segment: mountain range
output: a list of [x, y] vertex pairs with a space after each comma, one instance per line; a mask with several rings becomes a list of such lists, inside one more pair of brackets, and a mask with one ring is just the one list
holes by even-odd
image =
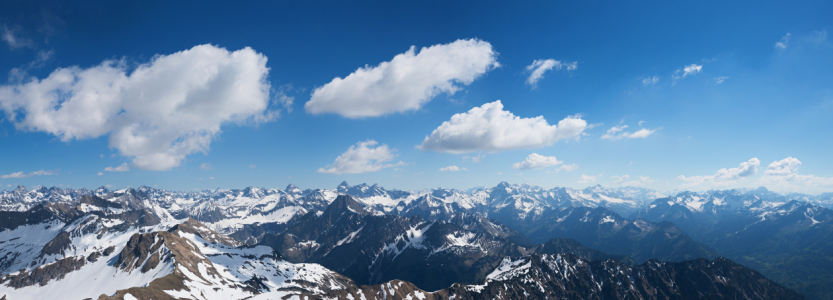
[[[643, 188], [605, 188], [597, 186], [581, 190], [501, 183], [492, 188], [402, 191], [364, 184], [352, 186], [344, 182], [334, 189], [302, 189], [290, 184], [285, 190], [256, 188], [178, 192], [146, 187], [113, 191], [103, 187], [93, 190], [38, 187], [32, 190], [21, 187], [0, 193], [0, 290], [10, 299], [44, 298], [85, 280], [114, 279], [112, 285], [99, 284], [73, 289], [80, 298], [120, 299], [173, 297], [232, 298], [312, 295], [316, 297], [381, 296], [469, 299], [493, 298], [509, 299], [536, 289], [532, 297], [602, 298], [617, 297], [646, 298], [802, 298], [795, 290], [812, 299], [830, 299], [826, 285], [831, 275], [833, 213], [825, 206], [831, 195], [778, 194], [764, 189], [690, 192], [667, 195]], [[601, 272], [612, 266], [633, 273], [625, 283], [616, 272]], [[553, 273], [567, 267], [576, 276], [553, 281]], [[500, 270], [515, 270], [516, 276], [496, 276]], [[602, 287], [612, 281], [618, 288]]]

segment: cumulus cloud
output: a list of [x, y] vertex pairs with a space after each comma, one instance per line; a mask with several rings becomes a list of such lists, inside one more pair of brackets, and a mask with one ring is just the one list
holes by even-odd
[[278, 111], [271, 110], [270, 85], [267, 79], [266, 57], [248, 47], [234, 52], [211, 45], [199, 45], [190, 49], [168, 55], [159, 55], [130, 71], [125, 62], [108, 60], [96, 66], [85, 69], [78, 67], [59, 68], [43, 79], [32, 78], [28, 81], [16, 84], [0, 86], [0, 107], [19, 130], [41, 131], [53, 134], [63, 141], [94, 138], [109, 134], [109, 146], [118, 150], [122, 156], [133, 157], [132, 165], [142, 169], [161, 171], [179, 166], [186, 156], [198, 152], [207, 153], [211, 142], [221, 131], [221, 126], [229, 123], [244, 124], [257, 124], [273, 120], [278, 117]]
[[570, 116], [560, 121], [555, 125], [549, 125], [543, 116], [531, 118], [522, 118], [504, 110], [502, 103], [498, 100], [472, 109], [467, 112], [455, 114], [450, 120], [444, 122], [428, 136], [424, 140], [417, 148], [424, 151], [444, 152], [457, 154], [478, 151], [486, 151], [493, 152], [526, 148], [539, 148], [551, 145], [560, 140], [573, 139], [578, 139], [588, 126], [586, 121], [582, 120], [580, 116]]
[[445, 168], [440, 168], [439, 171], [448, 172], [454, 172], [468, 170], [465, 168], [458, 167], [455, 165], [451, 165], [453, 166], [443, 167]]
[[792, 156], [779, 161], [775, 161], [768, 165], [763, 177], [760, 178], [757, 183], [775, 189], [780, 190], [806, 193], [811, 190], [828, 189], [833, 187], [833, 178], [829, 177], [823, 177], [812, 175], [805, 175], [797, 174], [798, 168], [802, 162]]
[[[617, 140], [626, 138], [631, 139], [642, 138], [642, 139], [646, 138], [656, 132], [657, 129], [649, 129], [643, 128], [639, 130], [632, 132], [624, 131], [629, 127], [626, 125], [617, 125], [609, 129], [605, 134], [601, 136], [601, 139], [613, 140]], [[640, 125], [644, 122], [640, 121]]]
[[336, 158], [333, 164], [317, 169], [319, 173], [340, 174], [348, 173], [352, 174], [378, 171], [382, 169], [387, 168], [405, 165], [405, 162], [389, 163], [397, 156], [395, 153], [396, 149], [391, 149], [385, 144], [377, 146], [378, 142], [372, 140], [368, 140], [349, 147], [347, 151]]
[[768, 166], [764, 173], [766, 175], [775, 175], [779, 176], [792, 174], [796, 172], [801, 163], [797, 158], [789, 157], [779, 161], [775, 161], [768, 165]]
[[683, 187], [691, 187], [706, 183], [712, 184], [714, 186], [721, 186], [731, 184], [748, 177], [756, 174], [761, 161], [757, 158], [753, 158], [748, 161], [741, 163], [737, 168], [723, 168], [719, 170], [713, 175], [687, 177], [682, 174], [675, 179], [687, 182], [681, 186]]
[[40, 170], [32, 172], [28, 173], [20, 172], [15, 172], [10, 174], [0, 175], [0, 179], [9, 179], [26, 178], [34, 176], [53, 175], [55, 175], [59, 172], [56, 170]]
[[306, 111], [313, 114], [328, 113], [336, 113], [348, 118], [357, 118], [381, 116], [386, 114], [416, 110], [436, 96], [443, 93], [451, 95], [460, 90], [462, 85], [468, 85], [485, 73], [499, 66], [497, 54], [489, 43], [478, 39], [469, 39], [422, 48], [418, 54], [414, 46], [404, 53], [395, 56], [392, 60], [373, 67], [369, 66], [362, 67], [344, 78], [337, 77], [330, 82], [314, 90], [310, 99], [305, 105]]
[[648, 77], [643, 79], [642, 81], [643, 85], [647, 86], [650, 85], [654, 85], [658, 82], [660, 78], [658, 76], [654, 76], [652, 77]]
[[204, 171], [209, 171], [213, 170], [211, 164], [207, 163], [203, 163], [200, 165], [200, 169]]
[[544, 73], [550, 70], [560, 70], [563, 68], [569, 71], [577, 69], [577, 62], [570, 63], [552, 59], [548, 59], [544, 60], [534, 60], [532, 64], [526, 67], [526, 69], [530, 74], [525, 83], [536, 89], [538, 81], [542, 79]]
[[725, 80], [729, 78], [730, 77], [722, 76], [720, 77], [714, 78], [715, 84], [717, 85], [722, 84]]
[[513, 164], [512, 168], [520, 170], [539, 169], [557, 165], [564, 163], [562, 161], [558, 161], [555, 156], [546, 156], [540, 155], [536, 153], [531, 153], [524, 161]]
[[779, 41], [775, 43], [775, 47], [781, 49], [786, 49], [791, 38], [791, 34], [789, 33], [788, 33], [782, 37]]

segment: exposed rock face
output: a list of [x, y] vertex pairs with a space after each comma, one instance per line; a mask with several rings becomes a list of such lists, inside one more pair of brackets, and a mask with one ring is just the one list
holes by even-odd
[[4, 284], [14, 288], [20, 288], [35, 285], [43, 286], [52, 280], [61, 280], [66, 274], [79, 269], [85, 265], [86, 260], [82, 257], [68, 257], [53, 263], [35, 268], [31, 270], [25, 270], [14, 275], [7, 275], [0, 278], [0, 284]]
[[456, 282], [473, 282], [482, 277], [496, 265], [504, 255], [521, 255], [525, 252], [509, 239], [524, 240], [523, 236], [509, 228], [476, 215], [460, 215], [448, 221], [427, 221], [418, 216], [410, 218], [388, 215], [376, 215], [366, 210], [350, 196], [340, 196], [319, 216], [311, 213], [304, 216], [302, 220], [279, 235], [267, 234], [260, 244], [270, 246], [281, 252], [289, 261], [316, 263], [346, 275], [361, 284], [373, 284], [395, 279], [412, 281], [418, 286], [428, 289], [440, 289]]
[[[123, 299], [281, 299], [291, 297], [377, 299], [507, 299], [528, 298], [607, 299], [614, 298], [653, 299], [734, 299], [801, 298], [795, 293], [769, 281], [756, 272], [723, 259], [708, 261], [695, 257], [715, 257], [717, 253], [690, 238], [688, 232], [664, 220], [625, 220], [605, 204], [636, 196], [622, 194], [618, 200], [609, 197], [619, 192], [595, 187], [581, 191], [540, 189], [532, 186], [501, 183], [497, 187], [467, 191], [437, 189], [410, 193], [362, 184], [352, 187], [344, 183], [338, 191], [364, 198], [355, 198], [326, 190], [303, 190], [291, 185], [284, 191], [255, 188], [179, 193], [144, 187], [136, 190], [76, 192], [38, 187], [30, 191], [20, 187], [10, 195], [24, 200], [5, 203], [15, 211], [0, 211], [0, 295], [8, 294], [10, 299], [78, 298]], [[829, 240], [833, 217], [829, 210], [802, 202], [785, 202], [775, 206], [760, 199], [744, 206], [755, 213], [719, 216], [739, 226], [730, 239], [715, 239], [725, 252], [738, 256], [747, 246], [756, 253], [770, 255], [766, 261], [751, 257], [736, 260], [750, 266], [786, 256], [821, 275], [829, 269]], [[675, 204], [654, 203], [660, 208], [676, 207], [667, 214], [657, 209], [644, 216], [672, 216], [702, 237], [731, 227], [702, 223], [700, 217], [722, 209], [717, 197], [710, 203], [699, 203], [690, 192]], [[239, 241], [217, 232], [215, 227], [232, 233]], [[797, 248], [805, 254], [798, 258], [790, 253]], [[666, 264], [649, 258], [681, 262]], [[765, 195], [756, 191], [749, 199]], [[742, 202], [727, 199], [732, 206]]]
[[[500, 223], [477, 214], [458, 213], [447, 220], [427, 221], [418, 216], [411, 218], [370, 213], [350, 196], [339, 196], [320, 216], [310, 213], [280, 235], [267, 234], [260, 244], [271, 246], [293, 262], [317, 263], [348, 276], [360, 284], [377, 284], [396, 279], [407, 281], [425, 290], [439, 290], [454, 283], [471, 284], [481, 281], [507, 256], [521, 256], [536, 253], [573, 253], [587, 260], [615, 258], [633, 265], [632, 260], [624, 255], [609, 255], [586, 247], [571, 239], [555, 239], [536, 246], [520, 233]], [[595, 208], [586, 212], [600, 212], [594, 215], [576, 212], [571, 218], [571, 212], [558, 211], [568, 216], [559, 223], [554, 220], [538, 227], [559, 232], [545, 234], [564, 235], [587, 239], [590, 233], [595, 242], [615, 239], [625, 246], [620, 252], [644, 253], [642, 258], [659, 253], [687, 253], [685, 247], [697, 244], [678, 231], [669, 233], [673, 225], [667, 230], [655, 230], [659, 225], [643, 221], [635, 225], [602, 208]], [[611, 222], [599, 222], [610, 218]]]
[[455, 284], [448, 288], [434, 292], [426, 292], [407, 282], [393, 281], [378, 285], [350, 288], [329, 293], [327, 297], [342, 299], [546, 299], [804, 299], [801, 295], [778, 285], [754, 271], [722, 258], [711, 261], [700, 259], [678, 263], [665, 263], [650, 261], [638, 266], [629, 266], [614, 260], [589, 262], [568, 254], [549, 255], [545, 254], [516, 258], [507, 258], [479, 285], [467, 285]]
[[712, 247], [725, 256], [741, 264], [758, 270], [769, 278], [814, 299], [833, 299], [833, 285], [827, 284], [833, 281], [833, 217], [833, 210], [812, 203], [794, 200], [762, 188], [746, 192], [735, 190], [698, 193], [688, 192], [665, 198], [658, 199], [634, 215], [650, 220], [672, 222], [688, 233]]
[[714, 258], [718, 256], [716, 251], [705, 245], [692, 239], [684, 232], [669, 222], [663, 222], [655, 223], [640, 219], [631, 221], [624, 218], [606, 208], [571, 207], [558, 210], [550, 210], [542, 214], [541, 221], [522, 225], [520, 231], [525, 233], [533, 242], [542, 243], [554, 238], [569, 238], [574, 239], [587, 246], [611, 254], [626, 255], [641, 263], [653, 258], [665, 261], [677, 261], [692, 260], [698, 258]]

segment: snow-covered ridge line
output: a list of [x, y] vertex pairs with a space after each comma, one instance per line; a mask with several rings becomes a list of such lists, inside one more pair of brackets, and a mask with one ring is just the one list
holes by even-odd
[[[302, 189], [290, 184], [284, 190], [252, 187], [241, 189], [219, 189], [185, 192], [171, 191], [144, 186], [137, 189], [110, 190], [104, 187], [93, 190], [37, 187], [31, 191], [21, 186], [12, 191], [0, 191], [0, 211], [25, 211], [42, 203], [78, 203], [83, 197], [99, 197], [117, 204], [105, 209], [114, 213], [138, 209], [147, 209], [163, 221], [192, 217], [223, 234], [253, 231], [264, 224], [288, 224], [294, 219], [311, 212], [320, 213], [339, 195], [351, 195], [369, 211], [375, 214], [391, 214], [405, 216], [419, 215], [427, 219], [446, 219], [460, 212], [479, 213], [485, 216], [500, 215], [510, 219], [528, 222], [537, 219], [548, 210], [572, 207], [605, 207], [623, 216], [632, 216], [641, 210], [652, 207], [658, 199], [667, 199], [668, 204], [684, 205], [694, 212], [729, 204], [739, 196], [751, 203], [762, 199], [767, 200], [749, 208], [763, 210], [785, 203], [790, 199], [798, 199], [830, 208], [833, 207], [833, 193], [814, 196], [798, 194], [782, 195], [761, 189], [696, 192], [681, 192], [669, 197], [654, 190], [633, 187], [605, 188], [599, 185], [579, 190], [568, 188], [547, 189], [527, 184], [510, 184], [503, 181], [494, 187], [463, 190], [437, 188], [409, 191], [389, 190], [376, 184], [372, 185], [363, 184], [352, 186], [343, 182], [334, 189]], [[255, 242], [260, 236], [253, 234], [244, 238]], [[91, 206], [85, 210], [97, 209]]]

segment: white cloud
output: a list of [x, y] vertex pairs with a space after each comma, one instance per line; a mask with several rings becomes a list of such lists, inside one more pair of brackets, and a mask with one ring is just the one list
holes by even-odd
[[386, 162], [392, 161], [397, 155], [394, 153], [397, 149], [390, 149], [386, 144], [375, 146], [379, 143], [373, 140], [368, 140], [349, 147], [348, 150], [336, 158], [333, 164], [317, 169], [319, 173], [341, 174], [348, 173], [352, 174], [378, 171], [382, 169], [387, 168], [405, 165], [404, 161], [391, 164]]
[[15, 172], [10, 174], [0, 175], [0, 179], [24, 178], [35, 176], [51, 175], [55, 175], [59, 172], [56, 170], [41, 170], [32, 172], [28, 173], [20, 172]]
[[562, 171], [569, 172], [576, 170], [579, 166], [576, 164], [573, 164], [569, 165], [563, 165], [558, 168], [555, 169], [555, 173], [560, 172]]
[[255, 164], [251, 164], [250, 163], [249, 168], [252, 169], [256, 168], [256, 165]]
[[833, 185], [833, 178], [829, 177], [823, 177], [812, 175], [805, 175], [797, 174], [798, 167], [801, 165], [801, 161], [793, 157], [789, 157], [782, 160], [773, 162], [769, 164], [763, 176], [757, 182], [758, 184], [765, 185], [773, 189], [785, 191], [807, 193], [811, 191], [815, 191], [819, 192], [828, 191]]
[[725, 80], [729, 78], [730, 77], [722, 76], [720, 77], [714, 78], [715, 84], [717, 85], [722, 84]]
[[577, 62], [570, 63], [552, 59], [548, 59], [544, 60], [534, 60], [532, 64], [526, 67], [526, 70], [531, 73], [527, 79], [526, 83], [534, 88], [537, 87], [537, 82], [542, 79], [545, 72], [553, 69], [557, 70], [561, 70], [563, 68], [569, 71], [577, 69]]
[[702, 65], [692, 64], [691, 65], [685, 66], [683, 70], [684, 72], [682, 76], [684, 78], [689, 75], [695, 75], [701, 71], [702, 69]]
[[791, 38], [791, 34], [789, 33], [788, 33], [782, 37], [779, 41], [780, 42], [776, 42], [775, 47], [781, 49], [786, 49], [788, 46], [788, 42], [789, 42]]
[[779, 161], [775, 161], [768, 165], [767, 169], [765, 171], [764, 175], [788, 175], [796, 172], [801, 163], [797, 158], [789, 157]]
[[[647, 129], [643, 128], [634, 132], [630, 132], [624, 131], [629, 126], [625, 125], [618, 125], [609, 129], [605, 134], [601, 136], [601, 139], [613, 140], [617, 140], [625, 138], [631, 139], [642, 138], [646, 138], [654, 133], [658, 129]], [[640, 121], [640, 124], [644, 121]]]
[[640, 186], [648, 184], [653, 183], [655, 180], [648, 178], [650, 177], [644, 176], [638, 176], [638, 180], [626, 182], [624, 185], [631, 186]]
[[439, 171], [448, 172], [454, 172], [468, 170], [465, 168], [458, 167], [455, 165], [451, 165], [453, 166], [443, 167], [445, 168], [440, 168]]
[[627, 175], [623, 175], [619, 176], [613, 176], [610, 178], [615, 179], [614, 182], [616, 184], [620, 184], [626, 181], [631, 176]]
[[472, 163], [480, 163], [485, 156], [485, 154], [479, 154], [475, 156], [464, 155], [463, 157], [463, 161], [464, 160], [470, 159]]
[[19, 28], [10, 28], [6, 26], [3, 26], [2, 39], [4, 41], [8, 44], [11, 49], [26, 48], [34, 48], [34, 44], [31, 40], [24, 37], [19, 34]]
[[559, 161], [553, 156], [546, 156], [540, 155], [536, 153], [531, 153], [524, 161], [513, 164], [513, 168], [520, 170], [539, 169], [548, 167], [558, 165], [563, 163], [563, 161]]
[[367, 66], [360, 68], [344, 78], [337, 77], [330, 82], [314, 90], [310, 99], [305, 105], [306, 112], [314, 114], [327, 113], [336, 113], [348, 118], [373, 117], [419, 109], [437, 95], [444, 93], [451, 95], [462, 89], [461, 85], [469, 85], [476, 79], [490, 70], [498, 67], [497, 54], [489, 43], [476, 39], [469, 39], [423, 48], [417, 53], [414, 46], [404, 53], [397, 55], [390, 61], [381, 63], [376, 67]]
[[77, 67], [59, 68], [42, 80], [33, 77], [29, 82], [0, 86], [0, 107], [19, 130], [41, 131], [53, 134], [63, 141], [94, 138], [109, 134], [109, 146], [118, 150], [122, 156], [133, 157], [132, 165], [147, 170], [167, 170], [179, 166], [186, 156], [198, 152], [207, 153], [211, 142], [221, 131], [221, 126], [227, 124], [257, 124], [273, 120], [278, 116], [278, 112], [270, 109], [270, 84], [267, 77], [266, 57], [249, 48], [232, 52], [212, 45], [199, 45], [190, 49], [168, 55], [158, 55], [129, 72], [128, 64], [123, 61], [107, 60], [96, 66], [85, 69]]
[[597, 175], [593, 176], [584, 174], [582, 174], [578, 183], [591, 183], [596, 182], [596, 181], [602, 174]]
[[127, 163], [123, 163], [123, 164], [116, 167], [107, 167], [103, 170], [105, 171], [110, 172], [125, 172], [130, 170], [128, 165]]
[[693, 187], [705, 183], [709, 183], [715, 186], [721, 186], [731, 184], [748, 177], [756, 174], [758, 167], [760, 164], [760, 160], [756, 158], [753, 158], [748, 161], [741, 163], [737, 168], [723, 168], [717, 171], [714, 175], [685, 177], [684, 175], [680, 175], [675, 179], [687, 182], [680, 187]]
[[424, 140], [417, 148], [424, 151], [444, 152], [457, 154], [478, 151], [486, 151], [493, 152], [526, 148], [539, 148], [551, 145], [560, 140], [571, 139], [578, 139], [587, 127], [587, 122], [582, 120], [580, 116], [570, 116], [560, 121], [555, 125], [549, 125], [543, 116], [531, 118], [521, 118], [503, 109], [502, 103], [498, 100], [472, 109], [467, 112], [453, 115], [450, 120], [444, 122], [428, 136]]
[[646, 176], [638, 176], [638, 179], [629, 181], [627, 180], [631, 177], [628, 175], [622, 175], [620, 176], [613, 176], [610, 178], [615, 179], [613, 183], [625, 186], [643, 186], [654, 182], [656, 181]]
[[[679, 79], [687, 77], [689, 75], [695, 75], [701, 72], [703, 65], [692, 64], [686, 66], [682, 69], [680, 69], [676, 70], [674, 74], [672, 76], [672, 86], [676, 84], [676, 83]], [[679, 74], [682, 73], [682, 75]]]
[[654, 76], [652, 77], [648, 77], [643, 79], [642, 81], [643, 85], [647, 86], [648, 85], [654, 85], [658, 82], [660, 78], [658, 76]]
[[643, 138], [643, 139], [647, 137], [655, 132], [655, 130], [647, 129], [643, 128], [639, 130], [628, 135], [627, 138], [633, 139], [636, 138]]
[[199, 168], [204, 171], [209, 171], [213, 170], [211, 164], [207, 163], [202, 163]]

